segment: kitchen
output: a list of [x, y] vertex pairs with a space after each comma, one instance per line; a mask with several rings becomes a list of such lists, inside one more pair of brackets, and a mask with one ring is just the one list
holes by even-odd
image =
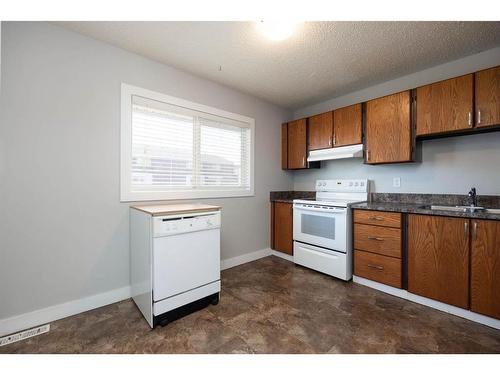
[[279, 41], [265, 35], [259, 22], [1, 21], [0, 166], [2, 209], [10, 214], [1, 226], [0, 354], [36, 353], [261, 354], [422, 353], [443, 354], [500, 353], [500, 22], [352, 22], [301, 22]]
[[[478, 196], [475, 186], [465, 195], [454, 194], [374, 193], [369, 197], [369, 180], [317, 180], [315, 200], [310, 192], [275, 192], [271, 192], [271, 214], [272, 248], [293, 257], [294, 262], [345, 280], [351, 280], [350, 270], [354, 269], [353, 281], [398, 296], [498, 328], [500, 315], [500, 293], [497, 255], [500, 208], [499, 196]], [[360, 157], [368, 165], [415, 162], [417, 144], [431, 139], [455, 136], [466, 136], [498, 130], [497, 80], [500, 75], [500, 66], [441, 81], [282, 124], [282, 169], [318, 169], [318, 161]], [[393, 179], [393, 188], [401, 188], [401, 178]], [[336, 269], [338, 261], [342, 263], [342, 273]], [[344, 220], [335, 210], [343, 212]]]

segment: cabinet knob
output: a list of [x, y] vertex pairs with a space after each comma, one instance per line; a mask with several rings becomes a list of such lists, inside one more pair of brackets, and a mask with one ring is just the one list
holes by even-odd
[[471, 126], [472, 126], [472, 113], [470, 110], [468, 113], [468, 125]]
[[481, 110], [478, 110], [477, 117], [477, 124], [479, 125], [481, 122]]

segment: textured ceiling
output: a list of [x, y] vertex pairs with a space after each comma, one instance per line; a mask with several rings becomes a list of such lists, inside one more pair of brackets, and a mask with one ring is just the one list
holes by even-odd
[[500, 45], [500, 22], [309, 22], [302, 24], [295, 34], [285, 41], [275, 42], [266, 39], [256, 30], [255, 23], [247, 22], [57, 22], [56, 24], [194, 74], [226, 85], [261, 98], [286, 108], [295, 109], [329, 98], [338, 96], [388, 80]]

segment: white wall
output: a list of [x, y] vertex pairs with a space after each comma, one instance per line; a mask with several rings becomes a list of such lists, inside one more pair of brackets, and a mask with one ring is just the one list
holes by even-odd
[[[323, 162], [320, 170], [294, 171], [294, 190], [313, 190], [315, 179], [342, 178], [368, 178], [374, 182], [372, 186], [376, 192], [458, 193], [466, 194], [471, 186], [477, 186], [479, 194], [491, 194], [500, 195], [500, 132], [481, 134], [419, 142], [417, 148], [422, 155], [421, 161], [416, 163], [383, 165], [376, 166], [364, 165], [361, 159], [349, 159]], [[382, 96], [490, 67], [500, 65], [500, 46], [493, 49], [374, 86], [340, 97], [327, 100], [295, 111], [293, 118], [300, 118], [361, 102]], [[392, 187], [392, 177], [401, 177], [401, 188]]]
[[222, 260], [269, 247], [269, 190], [289, 190], [292, 186], [292, 174], [280, 171], [280, 124], [291, 116], [290, 112], [223, 86], [188, 74], [103, 43], [46, 23], [22, 23], [2, 22], [2, 90], [0, 96], [0, 207], [2, 214], [0, 221], [0, 319], [128, 286], [129, 282], [129, 229], [128, 204], [119, 202], [120, 84], [124, 82], [255, 118], [256, 126], [255, 196], [246, 198], [207, 199], [202, 202], [222, 205]]

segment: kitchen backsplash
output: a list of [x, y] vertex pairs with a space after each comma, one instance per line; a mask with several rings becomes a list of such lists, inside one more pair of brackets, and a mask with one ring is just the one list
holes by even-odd
[[[371, 192], [408, 193], [466, 194], [472, 186], [476, 187], [478, 195], [500, 195], [500, 132], [490, 133], [447, 138], [417, 142], [417, 155], [421, 155], [419, 162], [384, 165], [364, 165], [362, 159], [352, 159], [334, 160], [322, 162], [321, 169], [290, 171], [294, 180], [294, 191], [314, 190], [316, 179], [366, 178], [371, 181]], [[393, 178], [401, 178], [401, 184], [399, 188], [393, 186]]]

